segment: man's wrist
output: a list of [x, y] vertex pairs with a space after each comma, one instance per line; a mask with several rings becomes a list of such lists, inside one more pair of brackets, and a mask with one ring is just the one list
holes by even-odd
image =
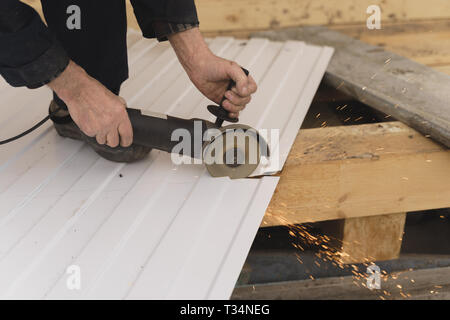
[[67, 103], [74, 99], [79, 95], [82, 90], [80, 89], [87, 75], [83, 68], [82, 68], [72, 61], [71, 60], [66, 68], [58, 77], [51, 81], [48, 85], [63, 101]]

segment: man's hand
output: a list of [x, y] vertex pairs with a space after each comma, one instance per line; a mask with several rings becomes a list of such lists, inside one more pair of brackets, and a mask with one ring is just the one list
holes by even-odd
[[99, 144], [106, 144], [113, 148], [117, 147], [119, 144], [124, 147], [131, 146], [133, 139], [133, 130], [126, 109], [126, 103], [122, 98], [117, 96], [110, 91], [99, 82], [91, 77], [80, 67], [71, 61], [65, 71], [48, 85], [66, 104], [73, 120], [86, 135], [91, 137], [95, 137]]
[[[169, 39], [180, 61], [194, 85], [209, 99], [219, 104], [225, 95], [226, 99], [223, 103], [223, 107], [230, 112], [230, 117], [238, 117], [239, 114], [251, 100], [251, 96], [257, 89], [257, 85], [251, 76], [247, 77], [238, 64], [234, 62], [220, 58], [214, 55], [207, 46], [198, 28], [194, 28], [188, 30], [170, 35]], [[227, 89], [230, 79], [234, 80], [237, 86], [227, 92]]]

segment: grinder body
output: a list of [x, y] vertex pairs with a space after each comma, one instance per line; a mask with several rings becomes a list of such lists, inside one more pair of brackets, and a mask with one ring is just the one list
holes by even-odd
[[133, 140], [135, 144], [144, 146], [160, 150], [171, 153], [173, 149], [180, 141], [172, 140], [173, 133], [177, 130], [187, 130], [191, 139], [191, 148], [182, 152], [188, 152], [187, 156], [198, 159], [202, 159], [203, 142], [199, 141], [195, 141], [195, 139], [202, 138], [207, 130], [211, 128], [216, 128], [215, 124], [206, 120], [196, 119], [185, 119], [154, 113], [144, 111], [137, 109], [126, 108], [133, 128]]

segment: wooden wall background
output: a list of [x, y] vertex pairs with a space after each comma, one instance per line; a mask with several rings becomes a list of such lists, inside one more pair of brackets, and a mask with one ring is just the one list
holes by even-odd
[[[351, 24], [365, 22], [367, 18], [366, 10], [368, 6], [375, 4], [382, 8], [382, 21], [388, 23], [423, 19], [441, 19], [450, 18], [450, 0], [444, 0], [330, 0], [196, 0], [203, 32], [219, 32], [268, 29], [304, 25], [328, 25]], [[136, 21], [132, 13], [131, 6], [128, 1], [130, 27], [137, 27]], [[36, 8], [40, 7], [40, 0], [23, 0]]]
[[[450, 74], [450, 0], [298, 0], [196, 0], [202, 32], [207, 36], [230, 35], [237, 37], [247, 37], [250, 33], [255, 31], [305, 25], [324, 25], [374, 45], [377, 45], [448, 74]], [[370, 30], [366, 29], [367, 7], [373, 4], [380, 5], [382, 12], [382, 30]], [[129, 0], [127, 0], [128, 17], [130, 27], [138, 28]], [[22, 0], [35, 8], [40, 12], [40, 0]]]

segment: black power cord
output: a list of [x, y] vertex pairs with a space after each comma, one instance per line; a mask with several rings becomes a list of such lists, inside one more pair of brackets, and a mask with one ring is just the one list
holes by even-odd
[[0, 141], [0, 145], [4, 145], [10, 143], [19, 139], [29, 134], [37, 129], [47, 122], [49, 119], [61, 109], [60, 106], [57, 106], [57, 109], [53, 111], [47, 116], [35, 125], [34, 126], [18, 135], [2, 141]]

